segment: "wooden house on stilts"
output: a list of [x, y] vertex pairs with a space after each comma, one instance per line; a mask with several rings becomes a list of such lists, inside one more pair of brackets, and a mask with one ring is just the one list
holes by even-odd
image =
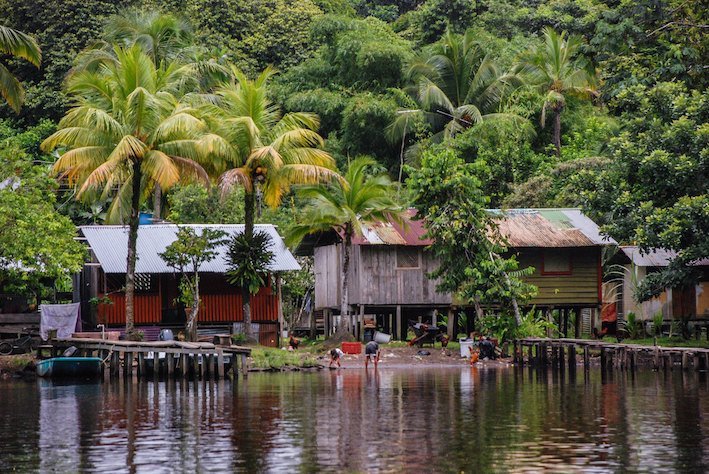
[[[381, 330], [393, 334], [396, 339], [405, 339], [409, 322], [424, 321], [434, 324], [443, 316], [454, 317], [462, 310], [467, 314], [467, 330], [473, 327], [474, 310], [457, 304], [450, 295], [436, 291], [437, 282], [429, 279], [427, 274], [438, 267], [438, 262], [426, 247], [436, 244], [425, 238], [423, 222], [414, 220], [415, 210], [410, 210], [406, 226], [388, 222], [365, 226], [362, 236], [353, 239], [349, 275], [349, 300], [353, 314], [357, 315], [356, 335], [361, 335], [365, 319], [373, 319]], [[538, 288], [538, 295], [527, 304], [541, 310], [558, 310], [561, 333], [569, 333], [569, 317], [572, 311], [578, 316], [575, 320], [579, 332], [590, 332], [592, 327], [601, 324], [598, 320], [602, 303], [602, 277], [601, 258], [603, 246], [615, 244], [612, 240], [601, 236], [597, 225], [577, 209], [516, 209], [512, 210], [492, 210], [509, 245], [509, 252], [516, 254], [521, 268], [534, 267], [534, 273], [524, 279]], [[328, 232], [307, 237], [299, 247], [297, 253], [314, 256], [315, 280], [315, 312], [322, 312], [326, 332], [331, 331], [338, 321], [341, 289], [342, 240], [336, 232]]]

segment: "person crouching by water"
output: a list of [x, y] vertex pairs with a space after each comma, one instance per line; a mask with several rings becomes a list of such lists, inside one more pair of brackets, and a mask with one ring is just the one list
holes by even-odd
[[370, 358], [374, 358], [374, 365], [375, 369], [377, 368], [380, 356], [380, 351], [378, 343], [374, 341], [371, 341], [366, 344], [365, 349], [365, 368], [367, 370]]
[[332, 368], [334, 362], [335, 363], [336, 363], [338, 368], [342, 367], [341, 366], [341, 359], [344, 354], [344, 353], [341, 349], [337, 348], [333, 348], [330, 352], [330, 362], [329, 367]]

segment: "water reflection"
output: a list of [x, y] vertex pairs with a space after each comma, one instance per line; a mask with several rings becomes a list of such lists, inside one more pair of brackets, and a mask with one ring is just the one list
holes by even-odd
[[58, 385], [46, 382], [0, 384], [0, 429], [5, 438], [0, 445], [0, 470], [55, 472], [97, 471], [126, 472], [288, 471], [537, 472], [542, 470], [559, 472], [656, 471], [705, 472], [709, 466], [709, 385], [706, 374], [686, 373], [657, 374], [650, 372], [604, 376], [597, 372], [564, 374], [529, 370], [475, 369], [359, 370], [345, 370], [311, 374], [258, 374], [235, 383], [182, 381], [156, 382], [117, 381], [87, 385]]

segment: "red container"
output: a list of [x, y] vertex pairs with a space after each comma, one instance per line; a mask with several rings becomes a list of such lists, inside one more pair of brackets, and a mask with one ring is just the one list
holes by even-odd
[[342, 351], [346, 354], [352, 354], [356, 355], [361, 354], [362, 350], [362, 344], [359, 342], [343, 342], [341, 347]]

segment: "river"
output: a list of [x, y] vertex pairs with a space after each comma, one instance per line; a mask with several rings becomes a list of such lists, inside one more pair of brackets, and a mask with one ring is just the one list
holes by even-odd
[[314, 373], [250, 374], [247, 380], [212, 382], [174, 381], [164, 382], [120, 381], [86, 384], [56, 384], [44, 380], [0, 382], [0, 472], [275, 472], [463, 472], [706, 472], [709, 467], [709, 385], [707, 374], [691, 372], [654, 373], [650, 371], [602, 376], [598, 370], [568, 374], [508, 368], [455, 369], [345, 370]]

